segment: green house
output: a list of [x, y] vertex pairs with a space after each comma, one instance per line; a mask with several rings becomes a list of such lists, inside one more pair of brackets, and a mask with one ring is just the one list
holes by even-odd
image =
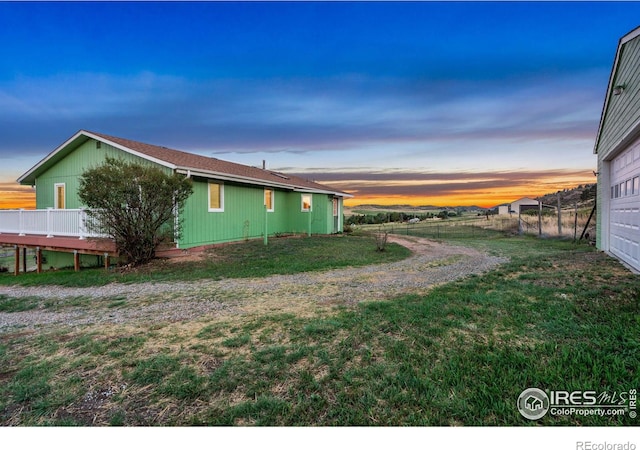
[[[80, 175], [86, 170], [101, 164], [108, 157], [157, 166], [169, 173], [182, 174], [193, 181], [193, 192], [185, 204], [182, 219], [184, 228], [174, 247], [183, 249], [257, 238], [279, 234], [330, 234], [343, 232], [343, 202], [350, 194], [298, 177], [257, 167], [253, 167], [98, 133], [80, 130], [18, 179], [19, 184], [35, 186], [37, 211], [47, 211], [50, 217], [49, 229], [57, 223], [56, 214], [71, 211], [84, 211], [77, 194]], [[44, 219], [36, 220], [32, 230], [16, 229], [35, 220], [22, 218], [10, 230], [4, 229], [0, 232], [19, 232], [23, 235], [48, 233], [49, 237], [62, 236], [73, 237], [77, 232], [91, 234], [84, 230], [68, 230], [64, 232], [44, 230]], [[57, 255], [48, 254], [47, 265], [59, 265], [64, 263], [52, 264]], [[71, 223], [82, 223], [72, 217]], [[89, 264], [94, 257], [82, 263]], [[4, 224], [12, 222], [8, 218]]]

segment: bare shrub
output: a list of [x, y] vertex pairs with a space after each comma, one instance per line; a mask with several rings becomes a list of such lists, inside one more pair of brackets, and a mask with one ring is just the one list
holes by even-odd
[[378, 231], [380, 232], [374, 234], [375, 239], [376, 243], [376, 251], [380, 252], [384, 252], [386, 250], [386, 246], [388, 238], [388, 232], [383, 230]]

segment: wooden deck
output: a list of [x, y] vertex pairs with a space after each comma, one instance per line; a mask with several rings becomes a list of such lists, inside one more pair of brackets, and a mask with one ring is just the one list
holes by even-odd
[[47, 237], [39, 235], [23, 235], [7, 233], [2, 233], [0, 236], [0, 245], [5, 247], [10, 246], [15, 248], [15, 274], [18, 275], [20, 271], [20, 250], [23, 250], [23, 265], [25, 265], [26, 248], [36, 249], [36, 264], [38, 273], [42, 272], [42, 256], [41, 252], [45, 250], [70, 253], [74, 253], [74, 267], [77, 272], [80, 267], [79, 254], [86, 254], [105, 256], [105, 267], [109, 267], [109, 258], [118, 256], [114, 240], [99, 238], [94, 238], [80, 239], [76, 237]]

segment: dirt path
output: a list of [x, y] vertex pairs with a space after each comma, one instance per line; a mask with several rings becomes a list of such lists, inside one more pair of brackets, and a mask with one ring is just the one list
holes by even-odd
[[115, 283], [101, 287], [83, 288], [69, 288], [54, 286], [30, 287], [0, 287], [0, 293], [12, 297], [36, 297], [44, 299], [49, 306], [23, 312], [0, 313], [0, 331], [18, 327], [36, 327], [48, 324], [82, 325], [87, 324], [191, 320], [214, 316], [226, 319], [236, 316], [257, 315], [279, 312], [307, 316], [337, 305], [354, 305], [361, 301], [381, 300], [404, 294], [421, 293], [435, 285], [451, 281], [470, 274], [484, 272], [506, 261], [505, 258], [490, 256], [471, 248], [454, 246], [421, 238], [397, 236], [389, 236], [389, 242], [394, 242], [411, 249], [414, 255], [404, 260], [387, 264], [248, 279], [205, 280], [190, 282], [123, 284]]

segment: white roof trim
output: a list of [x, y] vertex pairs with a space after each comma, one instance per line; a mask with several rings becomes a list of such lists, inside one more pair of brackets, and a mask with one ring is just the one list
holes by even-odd
[[351, 194], [349, 194], [341, 192], [332, 191], [307, 188], [298, 188], [294, 189], [295, 192], [308, 193], [314, 193], [332, 195], [336, 197], [352, 198], [355, 197]]
[[84, 130], [80, 130], [51, 152], [43, 159], [16, 180], [21, 183], [60, 152], [82, 136], [102, 142], [125, 152], [169, 168], [175, 170], [176, 166], [165, 161], [157, 159], [131, 149], [127, 147], [111, 141], [107, 139]]
[[44, 158], [16, 180], [20, 183], [39, 168], [52, 158], [60, 151], [64, 148], [83, 134], [82, 130], [75, 134], [70, 138], [51, 152]]

